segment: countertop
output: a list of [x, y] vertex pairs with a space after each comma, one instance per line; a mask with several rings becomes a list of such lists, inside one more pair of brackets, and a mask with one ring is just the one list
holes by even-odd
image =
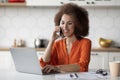
[[16, 71], [9, 70], [11, 71], [7, 70], [0, 70], [0, 76], [1, 74], [0, 79], [1, 80], [84, 80], [82, 79], [86, 80], [90, 79], [88, 80], [94, 80], [92, 79], [97, 80], [120, 80], [120, 77], [117, 77], [113, 78], [109, 76], [111, 75], [103, 76], [99, 74], [95, 74], [95, 72], [79, 72], [77, 73], [78, 77], [76, 78], [72, 78], [68, 75], [73, 74], [75, 73], [71, 73], [57, 74], [43, 75], [38, 75], [25, 73], [21, 73]]
[[[6, 47], [2, 48], [4, 47], [0, 47], [0, 51], [11, 51], [9, 49], [11, 48]], [[45, 51], [45, 48], [36, 48], [37, 51]]]
[[[120, 52], [120, 48], [92, 48], [91, 51], [94, 52]], [[9, 48], [5, 47], [4, 48], [2, 47], [1, 46], [0, 51], [9, 51]], [[36, 48], [37, 51], [45, 51], [45, 48]]]

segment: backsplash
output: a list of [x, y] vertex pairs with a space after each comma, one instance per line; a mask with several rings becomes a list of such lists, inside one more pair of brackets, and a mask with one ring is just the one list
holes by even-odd
[[[54, 28], [54, 17], [59, 8], [55, 7], [15, 7], [0, 7], [0, 47], [9, 47], [13, 45], [13, 43], [14, 39], [18, 39], [17, 40], [21, 39], [25, 40], [27, 46], [32, 47], [34, 47], [34, 39], [39, 37], [42, 38], [46, 39], [50, 39], [51, 34]], [[89, 37], [92, 41], [92, 47], [100, 47], [98, 43], [99, 38], [101, 37], [113, 40], [115, 46], [120, 46], [120, 36], [119, 38], [120, 30], [119, 32], [120, 28], [120, 8], [118, 7], [114, 8], [116, 7], [111, 8], [113, 7], [106, 8], [104, 7], [99, 7], [93, 8], [95, 7], [91, 7], [89, 8], [85, 8], [87, 9], [89, 13], [90, 25], [90, 29], [88, 39]]]

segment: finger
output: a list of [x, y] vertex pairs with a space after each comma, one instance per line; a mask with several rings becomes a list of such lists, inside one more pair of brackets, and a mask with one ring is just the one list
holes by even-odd
[[48, 69], [49, 71], [49, 66], [45, 66], [43, 69], [43, 72], [47, 72]]
[[56, 32], [60, 31], [60, 27], [58, 26], [56, 26], [55, 29], [55, 31], [58, 31]]
[[50, 73], [53, 69], [51, 67], [45, 72]]

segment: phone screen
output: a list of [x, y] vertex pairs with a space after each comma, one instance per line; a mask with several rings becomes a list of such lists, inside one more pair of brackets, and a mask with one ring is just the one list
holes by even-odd
[[60, 36], [62, 36], [62, 30], [60, 26]]
[[56, 33], [58, 36], [62, 36], [62, 30], [60, 26], [60, 31], [59, 31]]

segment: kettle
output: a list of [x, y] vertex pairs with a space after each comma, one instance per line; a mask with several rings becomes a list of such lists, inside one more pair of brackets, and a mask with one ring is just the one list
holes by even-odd
[[42, 39], [36, 38], [34, 41], [35, 48], [45, 48], [46, 46], [46, 42], [47, 40], [46, 39]]

